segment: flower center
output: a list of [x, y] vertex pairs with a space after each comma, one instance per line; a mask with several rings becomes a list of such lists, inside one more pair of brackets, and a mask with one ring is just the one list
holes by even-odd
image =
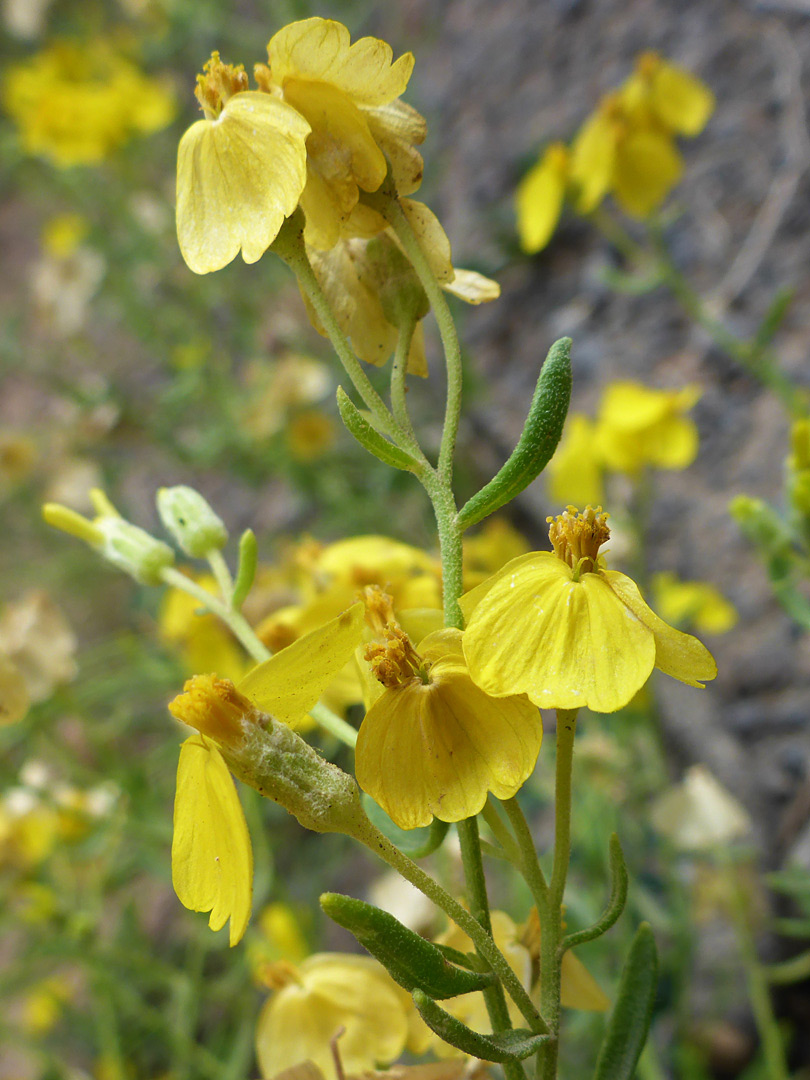
[[218, 52], [213, 51], [209, 60], [204, 66], [203, 74], [197, 76], [197, 84], [195, 94], [207, 118], [211, 120], [218, 118], [230, 97], [237, 93], [248, 90], [249, 86], [248, 77], [243, 65], [236, 66], [222, 63]]
[[429, 671], [431, 666], [416, 650], [406, 633], [397, 625], [387, 625], [381, 631], [385, 644], [375, 643], [369, 644], [365, 651], [365, 658], [371, 665], [374, 675], [382, 685], [389, 689], [401, 687], [417, 679], [426, 686], [430, 683]]
[[258, 711], [249, 699], [240, 693], [230, 680], [211, 675], [195, 675], [184, 684], [184, 692], [169, 703], [169, 710], [175, 718], [209, 736], [221, 744], [238, 744], [244, 740], [246, 725], [258, 722]]
[[610, 531], [607, 524], [608, 515], [602, 512], [601, 506], [595, 509], [588, 505], [582, 514], [573, 506], [569, 505], [563, 513], [554, 518], [548, 517], [550, 539], [556, 555], [570, 566], [574, 572], [574, 580], [578, 581], [583, 573], [593, 572], [597, 569], [599, 560], [599, 548], [610, 538]]

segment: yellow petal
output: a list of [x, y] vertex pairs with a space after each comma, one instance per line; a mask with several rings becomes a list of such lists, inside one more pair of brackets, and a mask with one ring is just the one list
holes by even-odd
[[476, 305], [497, 299], [501, 292], [499, 284], [483, 275], [474, 271], [456, 268], [451, 281], [444, 283], [443, 289], [470, 304]]
[[295, 210], [306, 179], [306, 157], [305, 140], [311, 128], [293, 108], [272, 96], [256, 92], [242, 92], [230, 98], [218, 119], [197, 121], [182, 137], [178, 152], [177, 195], [177, 231], [182, 256], [193, 271], [202, 274], [222, 268], [241, 250], [246, 263], [256, 262], [274, 240], [284, 220]]
[[677, 624], [691, 624], [702, 633], [725, 633], [738, 622], [738, 613], [732, 604], [710, 583], [695, 581], [681, 581], [668, 571], [655, 575], [652, 584], [656, 607], [665, 621]]
[[406, 53], [393, 63], [393, 52], [388, 44], [376, 38], [363, 37], [350, 46], [350, 34], [346, 27], [336, 21], [315, 17], [291, 23], [275, 34], [268, 44], [268, 54], [274, 81], [283, 86], [287, 79], [296, 78], [326, 83], [337, 87], [359, 104], [374, 106], [387, 104], [404, 93], [413, 68], [414, 60], [412, 53]]
[[454, 274], [452, 263], [450, 242], [441, 224], [435, 214], [423, 203], [406, 198], [401, 200], [401, 207], [418, 240], [431, 269], [439, 282], [443, 284], [452, 282]]
[[568, 159], [567, 152], [561, 144], [553, 144], [521, 181], [516, 194], [517, 223], [522, 251], [530, 254], [537, 252], [546, 246], [555, 229], [561, 213], [566, 188]]
[[304, 717], [349, 660], [363, 639], [365, 609], [363, 603], [357, 603], [324, 626], [302, 637], [254, 668], [239, 684], [238, 689], [259, 707], [281, 721], [294, 725]]
[[617, 149], [612, 189], [617, 200], [628, 215], [638, 218], [645, 218], [665, 200], [670, 190], [679, 180], [683, 170], [682, 159], [671, 137], [659, 131], [633, 131], [622, 140]]
[[315, 954], [299, 965], [299, 982], [292, 982], [272, 996], [261, 1011], [257, 1024], [256, 1046], [260, 1069], [265, 1077], [273, 1077], [278, 1070], [309, 1060], [329, 1076], [335, 1075], [330, 1043], [341, 1028], [345, 1029], [339, 1044], [342, 1063], [347, 1073], [372, 1069], [378, 1064], [387, 1064], [402, 1053], [408, 1034], [406, 1011], [396, 986], [377, 962], [368, 957], [338, 954]]
[[655, 666], [667, 674], [692, 686], [702, 687], [704, 681], [715, 679], [717, 672], [716, 664], [711, 654], [697, 638], [674, 629], [657, 616], [644, 601], [635, 583], [628, 577], [616, 571], [602, 571], [601, 576], [612, 591], [641, 622], [653, 632], [655, 643]]
[[568, 414], [563, 437], [548, 466], [548, 490], [553, 501], [562, 505], [595, 506], [603, 504], [604, 500], [603, 476], [604, 464], [599, 453], [595, 437], [595, 426], [589, 418], [580, 414]]
[[593, 211], [610, 190], [615, 164], [617, 136], [616, 124], [606, 109], [601, 108], [585, 122], [571, 146], [570, 179], [575, 194], [573, 202], [578, 213], [585, 214]]
[[417, 190], [422, 181], [424, 166], [422, 157], [412, 144], [421, 144], [425, 139], [427, 128], [426, 120], [415, 109], [398, 100], [383, 106], [363, 109], [372, 135], [390, 163], [394, 184], [400, 196], [408, 195]]
[[649, 677], [655, 658], [655, 642], [648, 628], [621, 603], [596, 573], [584, 573], [580, 582], [573, 581], [571, 569], [553, 554], [542, 552], [513, 561], [500, 572], [475, 607], [464, 635], [464, 652], [473, 680], [491, 695], [525, 693], [541, 708], [576, 708], [584, 705], [598, 712], [613, 712], [626, 704]]
[[659, 119], [673, 131], [686, 136], [696, 136], [703, 130], [715, 106], [715, 96], [704, 83], [686, 70], [662, 60], [653, 75], [652, 83], [651, 104]]
[[369, 710], [360, 729], [356, 751], [356, 773], [359, 785], [374, 798], [400, 827], [408, 829], [429, 824], [433, 816], [445, 821], [456, 821], [480, 812], [490, 791], [499, 799], [511, 798], [533, 770], [543, 735], [538, 711], [525, 698], [512, 696], [494, 700], [473, 684], [464, 664], [459, 631], [443, 630], [430, 635], [419, 647], [420, 654], [433, 662], [429, 686], [415, 680], [401, 687], [385, 690]]
[[172, 847], [172, 879], [175, 890], [182, 904], [193, 911], [211, 911], [209, 926], [218, 931], [230, 917], [230, 946], [236, 945], [245, 932], [251, 913], [253, 866], [251, 843], [240, 802], [229, 771], [216, 747], [200, 735], [193, 735], [181, 745], [174, 811], [174, 831]]
[[569, 949], [563, 957], [561, 973], [561, 1003], [564, 1007], [582, 1010], [603, 1012], [609, 1009], [610, 1001], [583, 963]]

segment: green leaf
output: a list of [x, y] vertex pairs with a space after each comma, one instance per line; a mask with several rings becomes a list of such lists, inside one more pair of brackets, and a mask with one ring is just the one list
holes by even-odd
[[412, 859], [421, 859], [433, 853], [441, 846], [449, 829], [449, 823], [434, 819], [429, 826], [406, 830], [397, 826], [379, 805], [367, 793], [361, 793], [361, 800], [366, 814], [374, 825], [405, 854]]
[[553, 344], [542, 367], [524, 427], [517, 445], [507, 461], [494, 478], [465, 504], [458, 514], [458, 524], [463, 529], [470, 527], [510, 501], [530, 484], [543, 470], [552, 456], [560, 439], [569, 406], [572, 380], [570, 358], [571, 338], [562, 338]]
[[231, 603], [234, 610], [238, 611], [246, 599], [254, 580], [257, 564], [257, 544], [255, 535], [249, 527], [241, 536], [239, 544], [239, 555], [238, 568], [232, 594]]
[[790, 285], [778, 290], [755, 334], [752, 343], [752, 350], [755, 352], [766, 347], [772, 340], [782, 323], [796, 294], [796, 289]]
[[606, 908], [600, 917], [592, 926], [569, 935], [563, 940], [563, 951], [593, 940], [601, 936], [614, 925], [622, 913], [626, 904], [628, 885], [628, 873], [617, 833], [612, 833], [609, 843], [609, 858], [611, 877], [611, 893]]
[[597, 1062], [594, 1080], [632, 1080], [640, 1056], [647, 1038], [652, 1014], [657, 984], [658, 960], [654, 936], [648, 923], [642, 923], [636, 932], [623, 969], [617, 999]]
[[549, 1036], [530, 1032], [526, 1029], [510, 1030], [496, 1034], [484, 1035], [474, 1031], [440, 1007], [424, 993], [417, 989], [411, 994], [418, 1011], [429, 1027], [446, 1042], [474, 1058], [486, 1061], [502, 1063], [523, 1060], [535, 1054], [543, 1044], [549, 1040]]
[[339, 411], [345, 425], [354, 438], [367, 450], [385, 464], [404, 471], [419, 472], [421, 467], [418, 461], [409, 454], [394, 445], [374, 428], [356, 407], [340, 385], [337, 390], [337, 402]]
[[323, 893], [320, 898], [321, 907], [330, 918], [353, 934], [361, 945], [384, 966], [395, 981], [410, 992], [416, 989], [424, 991], [432, 998], [442, 999], [484, 989], [494, 984], [496, 977], [492, 972], [480, 972], [454, 966], [438, 948], [401, 923], [393, 915], [363, 901], [337, 893]]

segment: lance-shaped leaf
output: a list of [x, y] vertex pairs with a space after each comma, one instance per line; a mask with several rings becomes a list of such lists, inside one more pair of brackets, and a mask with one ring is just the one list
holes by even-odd
[[561, 436], [570, 400], [572, 379], [570, 358], [571, 338], [562, 338], [553, 344], [542, 367], [525, 424], [518, 443], [507, 461], [493, 479], [466, 503], [459, 513], [458, 522], [462, 530], [472, 526], [511, 500], [528, 486], [543, 470], [552, 456]]
[[496, 981], [492, 972], [477, 972], [451, 964], [438, 948], [405, 926], [391, 914], [357, 899], [334, 893], [325, 893], [320, 898], [321, 907], [327, 915], [354, 935], [360, 944], [386, 968], [397, 983], [410, 992], [417, 988], [424, 991], [432, 998], [442, 999], [484, 989]]
[[340, 386], [337, 390], [337, 402], [339, 411], [345, 425], [354, 438], [367, 450], [385, 464], [404, 471], [420, 472], [420, 463], [409, 454], [394, 445], [382, 435], [369, 423]]
[[549, 1035], [533, 1033], [526, 1029], [518, 1029], [485, 1035], [474, 1031], [443, 1009], [424, 993], [417, 989], [411, 993], [417, 1009], [425, 1022], [441, 1039], [472, 1057], [481, 1060], [500, 1063], [523, 1060], [536, 1053], [543, 1044], [549, 1040]]
[[637, 930], [623, 969], [617, 1000], [597, 1062], [594, 1080], [632, 1080], [638, 1060], [645, 1044], [651, 1020], [657, 984], [658, 959], [654, 936], [648, 923], [642, 923]]
[[609, 857], [611, 876], [611, 893], [605, 909], [599, 919], [591, 926], [567, 936], [562, 943], [564, 951], [598, 938], [613, 926], [623, 912], [626, 903], [628, 886], [628, 873], [617, 833], [612, 833], [609, 843]]

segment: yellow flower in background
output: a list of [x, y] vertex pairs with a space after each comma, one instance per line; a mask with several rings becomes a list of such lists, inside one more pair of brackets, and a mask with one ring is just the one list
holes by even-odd
[[667, 469], [682, 469], [691, 464], [697, 455], [699, 439], [697, 426], [685, 415], [701, 397], [701, 388], [691, 383], [679, 390], [657, 390], [631, 381], [618, 381], [609, 385], [604, 392], [598, 413], [594, 444], [607, 468], [635, 476], [646, 465]]
[[[247, 672], [250, 663], [243, 650], [217, 616], [201, 611], [199, 601], [182, 590], [170, 587], [164, 594], [158, 616], [158, 631], [161, 638], [167, 645], [178, 653], [188, 674], [207, 671], [215, 671], [224, 678], [237, 681]], [[215, 593], [218, 585], [212, 575], [198, 575], [193, 579], [205, 589]]]
[[285, 960], [293, 964], [301, 962], [311, 953], [295, 911], [290, 904], [278, 901], [267, 905], [258, 916], [257, 921], [259, 933], [249, 943], [248, 947], [251, 967], [256, 981], [262, 985], [267, 985], [269, 976], [268, 966], [279, 960]]
[[641, 54], [637, 59], [634, 72], [619, 91], [623, 108], [631, 118], [638, 118], [645, 122], [655, 121], [677, 134], [690, 137], [701, 134], [715, 106], [714, 95], [704, 83], [685, 69], [669, 62], [652, 50]]
[[718, 589], [705, 582], [680, 580], [671, 572], [663, 572], [653, 576], [652, 589], [656, 608], [666, 621], [678, 625], [691, 625], [701, 633], [718, 634], [726, 633], [735, 626], [739, 618], [737, 611]]
[[542, 740], [541, 716], [525, 697], [490, 698], [473, 683], [466, 667], [459, 630], [439, 630], [427, 636], [415, 650], [406, 634], [396, 626], [385, 633], [386, 645], [370, 645], [366, 655], [377, 678], [385, 688], [369, 709], [360, 728], [356, 750], [356, 775], [359, 784], [401, 828], [409, 829], [430, 824], [433, 817], [453, 822], [479, 813], [490, 791], [499, 799], [512, 798], [533, 771]]
[[22, 146], [27, 153], [41, 156], [60, 167], [100, 163], [135, 136], [160, 130], [171, 122], [175, 111], [174, 97], [161, 82], [145, 74], [109, 40], [97, 39], [86, 43], [68, 40], [55, 41], [40, 52], [10, 67], [5, 76], [2, 87], [2, 103], [19, 130]]
[[0, 725], [13, 724], [24, 718], [27, 713], [30, 703], [30, 697], [24, 676], [15, 662], [0, 652]]
[[648, 679], [654, 667], [690, 685], [699, 686], [716, 676], [716, 666], [710, 652], [695, 638], [671, 628], [648, 607], [632, 579], [618, 572], [606, 570], [598, 549], [610, 536], [605, 515], [588, 507], [582, 515], [572, 507], [552, 521], [549, 533], [555, 552], [534, 552], [512, 561], [490, 579], [460, 599], [467, 624], [462, 644], [471, 677], [484, 691], [496, 697], [524, 693], [541, 708], [575, 709], [584, 705], [598, 712], [614, 712], [627, 704]]
[[465, 535], [463, 553], [464, 581], [466, 589], [472, 588], [512, 559], [526, 553], [530, 546], [524, 536], [504, 517], [489, 517], [479, 531], [471, 535]]
[[245, 69], [224, 64], [215, 51], [199, 77], [196, 94], [206, 116], [187, 129], [178, 148], [177, 179], [177, 235], [182, 256], [192, 271], [202, 274], [223, 268], [241, 251], [245, 263], [257, 262], [275, 239], [284, 220], [296, 209], [306, 178], [306, 139], [311, 126], [294, 108], [270, 94], [249, 90]]
[[[415, 308], [418, 319], [408, 358], [408, 372], [424, 377], [428, 374], [421, 320], [430, 308], [415, 275], [391, 229], [384, 229], [372, 239], [353, 238], [343, 239], [327, 251], [309, 250], [309, 256], [315, 273], [341, 328], [351, 341], [355, 352], [365, 362], [378, 366], [385, 364], [396, 348], [401, 303], [409, 309]], [[442, 288], [468, 303], [476, 305], [499, 298], [500, 288], [497, 283], [476, 272], [453, 268], [450, 242], [438, 219], [426, 205], [403, 197], [400, 205], [419, 242], [431, 268]], [[327, 335], [306, 295], [304, 299], [312, 324], [323, 336]]]
[[285, 435], [285, 440], [290, 454], [296, 461], [307, 463], [315, 461], [322, 457], [333, 445], [337, 436], [336, 426], [330, 417], [315, 408], [301, 412], [290, 420]]
[[21, 599], [7, 603], [0, 611], [0, 657], [6, 661], [7, 678], [12, 679], [7, 662], [12, 665], [24, 683], [25, 695], [31, 703], [39, 703], [50, 697], [58, 687], [75, 679], [79, 668], [76, 659], [78, 641], [63, 611], [44, 590], [36, 589], [25, 594]]
[[518, 232], [522, 250], [529, 254], [536, 253], [546, 246], [554, 231], [561, 214], [565, 195], [568, 184], [569, 152], [563, 143], [552, 143], [535, 165], [522, 179], [516, 193], [516, 205]]
[[560, 504], [593, 505], [602, 504], [604, 497], [604, 486], [603, 479], [604, 463], [597, 449], [595, 424], [585, 414], [569, 413], [566, 419], [563, 436], [547, 467], [549, 497]]
[[671, 840], [676, 847], [689, 851], [703, 851], [725, 845], [750, 835], [754, 826], [748, 812], [716, 779], [704, 765], [696, 765], [688, 769], [681, 783], [674, 786], [658, 798], [652, 806], [651, 819], [656, 829]]
[[77, 248], [85, 238], [88, 231], [89, 225], [86, 218], [81, 215], [72, 213], [58, 215], [50, 219], [45, 225], [42, 231], [42, 245], [47, 253], [57, 258], [64, 258], [73, 254]]
[[344, 235], [373, 235], [385, 225], [379, 216], [358, 205], [360, 190], [377, 191], [387, 173], [386, 153], [391, 160], [398, 193], [407, 195], [418, 188], [422, 175], [422, 160], [411, 144], [423, 141], [426, 127], [421, 116], [398, 100], [407, 87], [414, 63], [413, 55], [408, 52], [395, 61], [389, 44], [368, 36], [351, 44], [348, 29], [337, 21], [316, 17], [292, 23], [275, 34], [268, 44], [268, 65], [256, 65], [255, 76], [261, 88], [292, 106], [306, 121], [312, 131], [307, 140], [306, 183], [300, 201], [307, 218], [305, 236], [308, 245], [324, 250], [332, 247]]
[[334, 1061], [329, 1043], [344, 1028], [339, 1043], [341, 1061], [347, 1072], [370, 1070], [394, 1060], [405, 1050], [409, 1032], [408, 1014], [402, 993], [381, 965], [370, 957], [335, 953], [318, 953], [309, 957], [299, 965], [279, 964], [275, 966], [276, 990], [264, 1006], [258, 1018], [256, 1034], [256, 1049], [261, 1072], [264, 1077], [274, 1077], [280, 1071], [308, 1060], [329, 1077], [334, 1074]]
[[327, 365], [313, 357], [296, 352], [286, 352], [271, 362], [255, 361], [248, 365], [245, 374], [244, 406], [240, 410], [240, 422], [255, 439], [267, 439], [281, 431], [294, 411], [322, 401], [330, 391], [334, 392], [335, 381]]

